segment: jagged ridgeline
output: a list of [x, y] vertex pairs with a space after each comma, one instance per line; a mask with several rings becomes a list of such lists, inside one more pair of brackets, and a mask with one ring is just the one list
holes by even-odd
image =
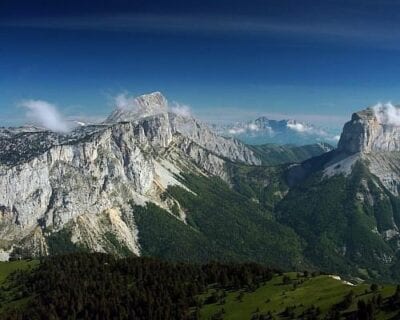
[[253, 261], [287, 270], [318, 269], [360, 278], [399, 279], [398, 264], [400, 205], [398, 192], [400, 127], [381, 116], [385, 111], [367, 110], [354, 114], [352, 120], [346, 124], [337, 149], [325, 144], [304, 147], [263, 145], [250, 147], [235, 139], [220, 136], [206, 125], [190, 116], [169, 112], [167, 101], [159, 92], [137, 97], [133, 108], [118, 108], [101, 124], [81, 126], [68, 133], [61, 134], [34, 127], [0, 129], [0, 246], [2, 258], [51, 255], [76, 251], [105, 252], [121, 256], [154, 256], [172, 260], [203, 262], [208, 260]]

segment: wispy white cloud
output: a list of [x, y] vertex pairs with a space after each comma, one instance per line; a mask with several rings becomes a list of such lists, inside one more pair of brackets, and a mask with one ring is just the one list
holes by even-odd
[[233, 127], [235, 128], [230, 128], [228, 131], [228, 133], [232, 135], [236, 135], [241, 134], [246, 132], [246, 129], [244, 128], [237, 128]]
[[177, 103], [179, 102], [174, 101], [169, 107], [170, 111], [178, 115], [185, 117], [190, 117], [192, 116], [192, 112], [190, 106], [183, 104]]
[[390, 102], [384, 104], [380, 103], [376, 104], [373, 108], [376, 117], [380, 123], [390, 125], [396, 126], [400, 126], [400, 109], [395, 106]]
[[57, 132], [68, 132], [71, 128], [69, 124], [62, 116], [55, 105], [43, 100], [24, 100], [19, 103], [19, 106], [27, 109], [26, 115], [27, 119], [50, 130]]
[[305, 125], [306, 124], [295, 122], [297, 123], [288, 123], [287, 126], [290, 129], [294, 131], [296, 131], [300, 133], [311, 133], [314, 131], [312, 127]]
[[67, 30], [94, 30], [115, 31], [134, 32], [143, 31], [167, 33], [192, 33], [225, 34], [235, 35], [240, 34], [253, 34], [257, 35], [280, 34], [313, 36], [327, 39], [331, 38], [338, 39], [358, 40], [368, 42], [389, 43], [394, 46], [400, 38], [400, 32], [396, 31], [398, 26], [395, 21], [382, 24], [375, 23], [369, 19], [357, 24], [350, 20], [330, 22], [324, 19], [311, 21], [284, 21], [268, 18], [241, 16], [221, 16], [184, 14], [121, 14], [93, 16], [94, 15], [70, 17], [17, 19], [0, 22], [0, 26], [30, 28], [62, 29]]
[[139, 106], [135, 97], [131, 96], [129, 96], [127, 92], [123, 92], [119, 94], [113, 97], [112, 96], [112, 101], [113, 107], [124, 110], [130, 110], [134, 111], [134, 110], [138, 111], [139, 110]]
[[[253, 135], [260, 131], [261, 131], [260, 127], [255, 123], [253, 122], [245, 123], [239, 122], [234, 125], [228, 129], [228, 133], [231, 135], [239, 135], [244, 133], [248, 133]], [[271, 127], [265, 127], [261, 130], [271, 135], [273, 134], [273, 131]]]
[[[248, 126], [248, 129], [251, 131], [259, 131], [259, 127], [255, 124], [254, 123], [250, 123]], [[273, 130], [270, 128], [269, 128], [269, 129]]]
[[336, 142], [338, 142], [340, 139], [340, 135], [336, 135], [332, 137], [331, 140], [331, 141]]
[[302, 134], [320, 137], [321, 139], [330, 141], [335, 142], [339, 141], [338, 135], [333, 134], [321, 128], [313, 126], [308, 124], [295, 121], [290, 121], [287, 125], [288, 128], [300, 134]]

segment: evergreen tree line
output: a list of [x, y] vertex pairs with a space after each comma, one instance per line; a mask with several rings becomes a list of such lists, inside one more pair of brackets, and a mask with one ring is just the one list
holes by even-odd
[[[9, 319], [150, 319], [164, 320], [196, 319], [199, 314], [193, 310], [198, 310], [202, 302], [198, 296], [209, 288], [233, 289], [252, 288], [271, 279], [276, 271], [254, 263], [222, 263], [214, 262], [203, 264], [174, 263], [151, 258], [131, 257], [120, 259], [110, 255], [97, 253], [76, 253], [68, 255], [54, 256], [44, 259], [34, 271], [17, 271], [10, 275], [7, 284], [10, 288], [17, 288], [18, 299], [27, 298], [28, 302], [25, 307], [8, 311], [2, 318]], [[3, 287], [1, 291], [11, 290]]]

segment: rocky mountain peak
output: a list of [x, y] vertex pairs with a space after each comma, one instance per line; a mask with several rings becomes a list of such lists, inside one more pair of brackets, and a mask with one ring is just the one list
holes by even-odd
[[168, 103], [166, 98], [159, 92], [152, 92], [154, 93], [146, 94], [142, 95], [133, 99], [124, 99], [116, 108], [109, 117], [104, 121], [107, 123], [113, 123], [127, 121], [134, 121], [146, 117], [164, 113], [168, 112]]
[[399, 108], [389, 104], [383, 105], [379, 104], [379, 105], [362, 110], [353, 114], [351, 120], [345, 124], [341, 136], [338, 146], [338, 150], [342, 151], [348, 154], [354, 154], [359, 152], [366, 153], [377, 152], [400, 151], [400, 123]]

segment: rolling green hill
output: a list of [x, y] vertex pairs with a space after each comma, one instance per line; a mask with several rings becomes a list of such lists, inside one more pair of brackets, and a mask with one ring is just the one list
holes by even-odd
[[[310, 276], [306, 277], [302, 274], [288, 273], [281, 275], [277, 275], [270, 281], [253, 290], [232, 290], [210, 289], [208, 293], [201, 295], [205, 302], [199, 312], [200, 318], [205, 320], [216, 319], [236, 320], [249, 319], [337, 319], [397, 319], [400, 315], [396, 308], [390, 308], [391, 298], [397, 289], [393, 286], [384, 286], [372, 287], [368, 284], [350, 285], [343, 281], [328, 275]], [[364, 309], [370, 309], [373, 317], [363, 318], [359, 309], [363, 307], [363, 302], [372, 306]]]

